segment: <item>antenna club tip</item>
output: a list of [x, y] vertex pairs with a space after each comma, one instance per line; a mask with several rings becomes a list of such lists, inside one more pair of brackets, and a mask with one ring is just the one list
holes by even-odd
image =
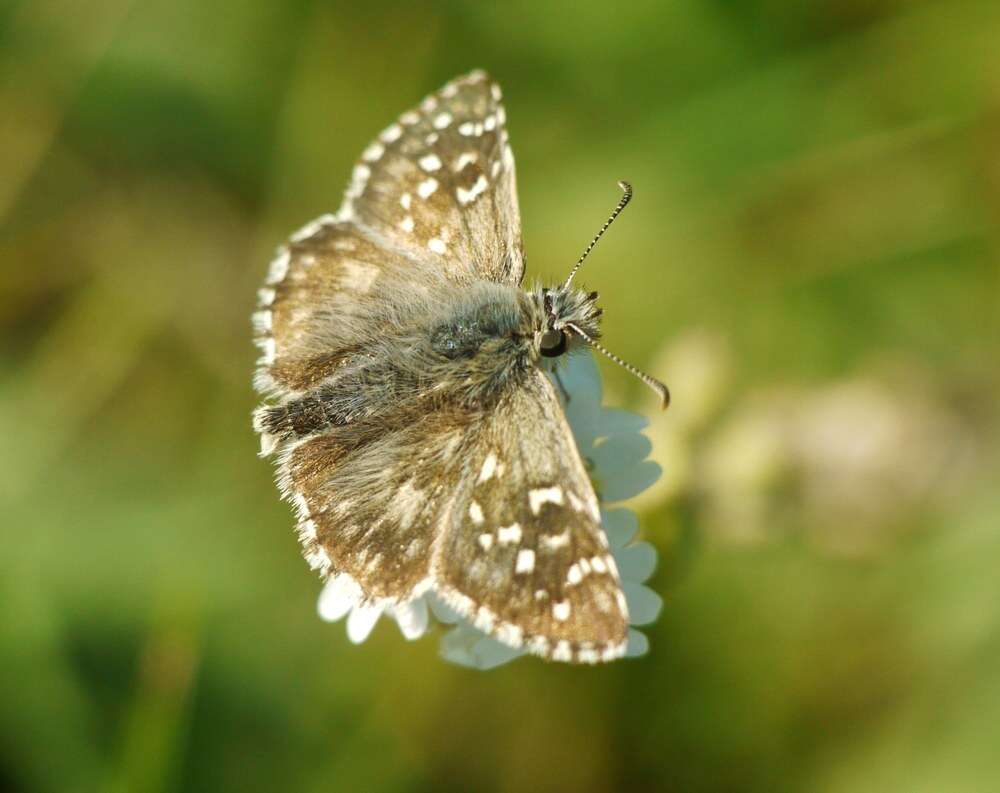
[[665, 411], [669, 407], [671, 400], [671, 395], [669, 390], [664, 384], [660, 384], [661, 409]]
[[618, 180], [617, 184], [618, 184], [619, 188], [628, 193], [632, 193], [632, 186], [630, 182], [626, 180]]

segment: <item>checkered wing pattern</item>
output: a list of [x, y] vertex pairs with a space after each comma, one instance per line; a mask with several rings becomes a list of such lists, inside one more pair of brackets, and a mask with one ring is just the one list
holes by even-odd
[[629, 615], [617, 572], [601, 523], [598, 502], [553, 387], [541, 370], [520, 388], [513, 390], [486, 422], [469, 450], [469, 464], [459, 494], [451, 506], [449, 524], [434, 557], [435, 589], [449, 605], [481, 629], [507, 644], [553, 660], [592, 663], [620, 657], [625, 651]]
[[514, 167], [499, 86], [483, 72], [476, 71], [452, 81], [387, 127], [365, 150], [355, 168], [343, 210], [360, 224], [414, 259], [432, 263], [457, 280], [482, 279], [517, 285], [521, 280], [524, 269]]
[[381, 132], [357, 161], [339, 212], [322, 216], [295, 232], [276, 254], [263, 287], [258, 292], [258, 307], [254, 316], [255, 342], [262, 351], [255, 380], [258, 391], [277, 396], [300, 392], [331, 375], [373, 330], [365, 320], [378, 313], [398, 295], [443, 278], [460, 284], [480, 280], [519, 285], [524, 269], [514, 167], [498, 85], [478, 70], [453, 80]]

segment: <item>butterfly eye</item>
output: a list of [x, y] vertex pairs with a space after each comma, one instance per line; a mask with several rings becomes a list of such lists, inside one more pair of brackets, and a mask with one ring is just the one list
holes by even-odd
[[542, 334], [540, 341], [540, 351], [543, 356], [548, 357], [556, 357], [562, 354], [566, 351], [567, 343], [566, 334], [561, 330], [553, 329], [549, 329]]

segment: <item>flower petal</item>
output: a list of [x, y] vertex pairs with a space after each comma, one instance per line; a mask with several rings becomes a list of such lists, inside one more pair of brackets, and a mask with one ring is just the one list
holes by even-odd
[[492, 668], [507, 662], [523, 654], [523, 650], [511, 648], [487, 636], [466, 623], [461, 623], [442, 637], [440, 650], [442, 657], [449, 661], [460, 665], [483, 670]]
[[663, 471], [657, 463], [648, 460], [636, 465], [627, 467], [602, 476], [597, 476], [600, 487], [599, 497], [605, 502], [614, 502], [630, 498], [640, 493], [654, 483]]
[[654, 571], [657, 563], [657, 551], [649, 542], [641, 542], [616, 550], [614, 554], [621, 578], [625, 580], [641, 583], [648, 579]]
[[623, 508], [609, 510], [602, 510], [602, 523], [610, 545], [613, 548], [623, 547], [634, 537], [638, 530], [638, 517], [634, 511]]
[[453, 624], [457, 623], [461, 620], [461, 616], [441, 599], [435, 592], [431, 591], [425, 597], [432, 614], [437, 621], [446, 624]]
[[629, 629], [625, 657], [639, 657], [648, 653], [649, 649], [649, 640], [645, 634], [634, 629]]
[[602, 396], [602, 383], [599, 369], [592, 355], [586, 350], [581, 350], [568, 356], [564, 364], [559, 370], [559, 376], [562, 381], [563, 385], [572, 397], [595, 402], [599, 406]]
[[336, 621], [342, 618], [360, 601], [362, 594], [360, 588], [352, 578], [344, 574], [339, 574], [329, 578], [320, 594], [317, 605], [318, 613], [322, 620], [330, 622]]
[[652, 450], [652, 442], [645, 436], [636, 432], [611, 437], [596, 446], [588, 455], [598, 471], [613, 471], [645, 460]]
[[621, 584], [626, 600], [629, 613], [629, 622], [633, 625], [642, 625], [656, 621], [662, 606], [662, 599], [655, 592], [639, 583], [623, 580]]
[[428, 606], [425, 599], [421, 597], [415, 600], [395, 606], [391, 610], [391, 614], [395, 619], [404, 637], [410, 641], [419, 638], [427, 631], [429, 620]]
[[638, 415], [622, 409], [614, 408], [603, 408], [597, 418], [598, 424], [598, 437], [609, 437], [621, 434], [638, 432], [650, 424], [646, 417]]
[[380, 604], [372, 605], [359, 605], [352, 610], [347, 621], [347, 634], [350, 641], [356, 644], [364, 642], [370, 634], [384, 609], [384, 605]]

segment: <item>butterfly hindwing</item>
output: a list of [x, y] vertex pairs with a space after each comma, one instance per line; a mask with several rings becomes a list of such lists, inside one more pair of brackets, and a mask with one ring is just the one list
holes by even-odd
[[475, 425], [449, 412], [433, 412], [414, 420], [395, 421], [390, 417], [333, 428], [284, 447], [279, 453], [278, 480], [284, 494], [295, 506], [299, 516], [298, 531], [307, 561], [322, 575], [347, 575], [360, 586], [364, 601], [404, 603], [420, 596], [429, 586], [433, 542], [445, 525], [458, 492], [456, 486]]

